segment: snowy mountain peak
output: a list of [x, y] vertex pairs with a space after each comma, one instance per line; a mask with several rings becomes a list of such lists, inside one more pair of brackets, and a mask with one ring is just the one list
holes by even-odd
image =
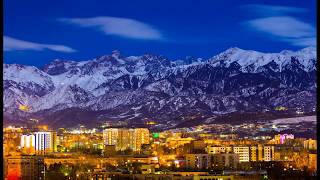
[[51, 75], [56, 75], [61, 74], [68, 71], [68, 70], [77, 65], [77, 62], [73, 61], [57, 59], [55, 59], [50, 63], [46, 65], [42, 68], [41, 69], [45, 72]]
[[248, 66], [253, 67], [254, 71], [257, 71], [261, 67], [272, 62], [272, 61], [276, 63], [280, 68], [280, 70], [285, 66], [292, 63], [292, 58], [298, 59], [298, 62], [303, 66], [304, 70], [308, 71], [313, 70], [315, 65], [314, 61], [316, 58], [316, 52], [314, 47], [309, 47], [293, 52], [295, 51], [284, 50], [279, 53], [264, 53], [256, 51], [250, 50], [245, 50], [235, 47], [229, 49], [209, 59], [209, 63], [214, 66], [218, 66], [222, 63], [228, 67], [232, 63], [237, 62], [242, 68], [245, 72]]
[[250, 102], [242, 102], [241, 97], [265, 97], [263, 101], [259, 102], [261, 106], [271, 106], [276, 103], [289, 101], [285, 99], [279, 99], [284, 94], [315, 90], [315, 83], [316, 59], [315, 48], [311, 47], [305, 48], [298, 51], [283, 51], [279, 53], [265, 53], [233, 47], [205, 61], [199, 58], [187, 57], [182, 60], [172, 61], [161, 55], [146, 54], [139, 56], [122, 57], [119, 51], [114, 51], [110, 54], [86, 61], [73, 61], [56, 59], [41, 69], [35, 67], [16, 64], [3, 64], [4, 70], [4, 99], [6, 111], [12, 113], [17, 110], [16, 100], [31, 107], [30, 113], [46, 110], [55, 111], [73, 107], [91, 110], [108, 110], [114, 108], [120, 108], [118, 112], [136, 106], [141, 106], [144, 111], [152, 111], [151, 113], [159, 114], [158, 111], [169, 112], [174, 112], [178, 109], [199, 109], [212, 112], [231, 112], [240, 107], [249, 107]]
[[312, 47], [307, 47], [302, 49], [298, 51], [296, 51], [300, 54], [302, 54], [316, 57], [317, 52], [316, 47], [314, 47], [310, 46]]
[[119, 58], [121, 54], [119, 50], [113, 50], [111, 54], [111, 56], [115, 58]]
[[311, 46], [304, 48], [299, 51], [306, 52], [316, 52], [317, 48], [314, 46]]
[[232, 47], [228, 48], [226, 51], [225, 49], [225, 53], [231, 53], [239, 51], [243, 51], [243, 49], [236, 47]]
[[283, 50], [278, 54], [289, 55], [291, 54], [294, 53], [293, 51], [289, 50]]
[[64, 60], [58, 59], [54, 59], [53, 62], [62, 62]]

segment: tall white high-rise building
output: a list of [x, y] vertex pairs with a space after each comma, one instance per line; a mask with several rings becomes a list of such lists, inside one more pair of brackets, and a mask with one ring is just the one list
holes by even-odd
[[30, 134], [24, 135], [21, 136], [21, 140], [20, 145], [22, 149], [26, 152], [30, 153], [37, 152], [35, 153], [48, 152], [55, 152], [57, 147], [57, 136], [55, 132], [35, 132]]

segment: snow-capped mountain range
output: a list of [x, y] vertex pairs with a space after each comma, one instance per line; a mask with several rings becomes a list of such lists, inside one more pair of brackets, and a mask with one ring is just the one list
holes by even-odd
[[[162, 56], [147, 54], [140, 56], [123, 57], [119, 51], [113, 51], [111, 55], [106, 55], [87, 61], [55, 60], [42, 68], [15, 64], [4, 64], [4, 111], [5, 119], [22, 119], [37, 118], [51, 124], [65, 124], [69, 126], [80, 123], [87, 124], [107, 120], [124, 120], [130, 122], [139, 122], [151, 119], [160, 123], [175, 125], [185, 117], [210, 117], [233, 112], [258, 111], [265, 109], [273, 109], [277, 106], [284, 106], [290, 108], [302, 107], [307, 112], [316, 106], [316, 49], [312, 46], [296, 51], [283, 50], [279, 53], [266, 53], [236, 48], [231, 48], [209, 59], [193, 58], [189, 57], [185, 60], [172, 61]], [[20, 105], [29, 107], [26, 111], [21, 111]]]

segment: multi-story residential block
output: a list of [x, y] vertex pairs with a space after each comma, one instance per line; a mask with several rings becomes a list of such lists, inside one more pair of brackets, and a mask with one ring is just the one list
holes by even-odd
[[250, 146], [250, 155], [249, 153], [250, 157], [250, 161], [254, 161], [252, 162], [258, 161], [259, 151], [257, 146]]
[[235, 146], [234, 145], [233, 150], [234, 153], [239, 155], [239, 162], [249, 162], [250, 160], [249, 146]]
[[195, 169], [205, 169], [209, 167], [210, 167], [210, 159], [209, 154], [188, 154], [185, 156], [186, 164], [186, 168]]
[[132, 149], [135, 151], [141, 151], [141, 146], [145, 144], [149, 144], [150, 142], [150, 134], [148, 129], [144, 128], [135, 128], [137, 129], [133, 129], [133, 133], [132, 138], [131, 136], [132, 142], [130, 144]]
[[232, 147], [228, 146], [217, 146], [209, 145], [211, 146], [207, 146], [206, 151], [208, 154], [212, 154], [227, 153], [231, 153], [233, 151]]
[[209, 154], [219, 154], [230, 153], [234, 153], [239, 155], [239, 161], [241, 162], [245, 162], [266, 161], [270, 161], [274, 160], [274, 156], [275, 149], [274, 151], [274, 146], [264, 146], [260, 144], [258, 145], [251, 145], [231, 146], [214, 146], [210, 145], [206, 147], [206, 152]]
[[56, 152], [57, 150], [57, 134], [56, 132], [48, 131], [46, 132], [35, 132], [30, 134], [22, 135], [20, 141], [20, 146], [25, 153], [41, 153]]
[[115, 145], [116, 145], [116, 150], [119, 151], [123, 151], [131, 148], [132, 147], [131, 144], [133, 138], [133, 134], [131, 133], [129, 129], [121, 128], [122, 129], [118, 129], [118, 134], [117, 141]]
[[127, 128], [108, 128], [103, 131], [103, 137], [105, 146], [106, 145], [115, 145], [116, 150], [119, 151], [123, 151], [127, 149], [131, 149], [134, 151], [141, 151], [141, 146], [144, 144], [148, 144], [150, 143], [149, 138], [149, 130], [145, 128], [125, 129]]
[[260, 143], [259, 145], [251, 146], [250, 147], [250, 161], [253, 162], [257, 161], [261, 161], [265, 160], [262, 158], [264, 158], [263, 149], [264, 148]]
[[264, 155], [263, 153], [264, 161], [273, 161], [275, 156], [275, 151], [274, 146], [264, 146], [263, 149]]
[[307, 140], [306, 140], [303, 142], [304, 146], [305, 149], [312, 150], [317, 150], [317, 141], [313, 139], [309, 139]]
[[103, 137], [105, 146], [106, 145], [115, 145], [117, 144], [118, 134], [118, 129], [114, 128], [107, 128], [109, 129], [105, 129], [103, 132]]
[[239, 155], [234, 153], [230, 153], [224, 154], [226, 153], [223, 153], [219, 154], [213, 154], [210, 156], [211, 160], [210, 158], [211, 167], [214, 168], [227, 168], [225, 167], [232, 168], [237, 168], [237, 167], [239, 163]]
[[318, 171], [317, 170], [317, 155], [316, 153], [312, 153], [311, 155], [311, 152], [308, 156], [308, 168], [314, 172]]
[[5, 163], [4, 162], [5, 165], [4, 170], [6, 179], [22, 179], [39, 180], [44, 179], [45, 168], [44, 167], [44, 161], [43, 157], [39, 156], [28, 156], [25, 155], [21, 156], [15, 156], [9, 157], [4, 159]]

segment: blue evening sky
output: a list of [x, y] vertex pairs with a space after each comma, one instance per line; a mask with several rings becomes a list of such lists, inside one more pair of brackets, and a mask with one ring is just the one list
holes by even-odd
[[316, 45], [316, 0], [309, 0], [305, 1], [297, 0], [224, 0], [219, 1], [213, 0], [151, 0], [147, 1], [141, 0], [32, 0], [25, 1], [16, 0], [4, 0], [4, 62], [41, 66], [57, 58], [72, 60], [86, 60], [107, 54], [116, 49], [121, 51], [124, 56], [139, 55], [146, 53], [160, 54], [172, 59], [180, 59], [190, 56], [208, 58], [231, 47], [238, 47], [244, 49], [250, 49], [265, 52], [279, 52], [284, 49], [295, 50]]

